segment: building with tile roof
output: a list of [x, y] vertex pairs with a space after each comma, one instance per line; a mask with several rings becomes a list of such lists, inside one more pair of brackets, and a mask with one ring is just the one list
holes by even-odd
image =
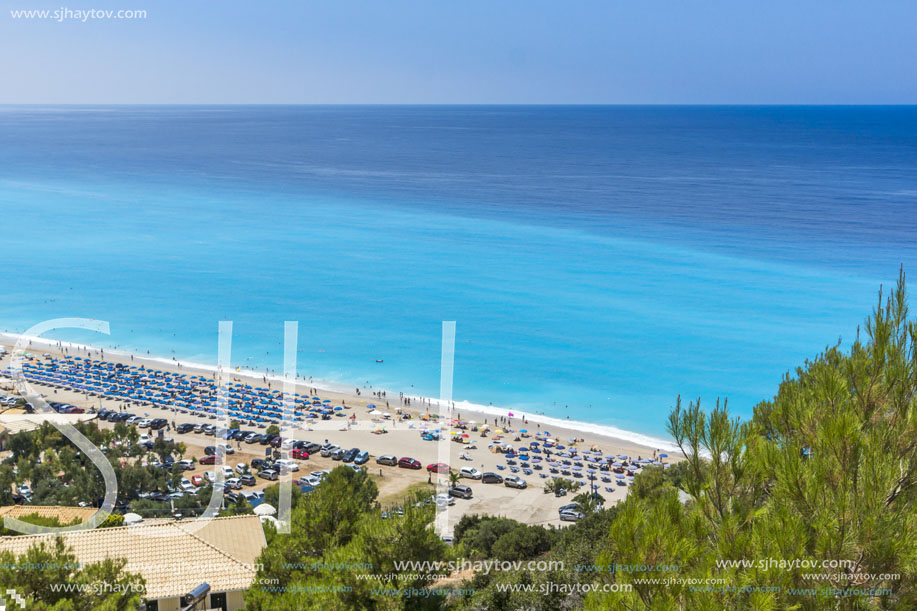
[[37, 515], [43, 518], [56, 518], [61, 525], [68, 525], [75, 521], [82, 522], [87, 520], [93, 516], [99, 509], [92, 507], [56, 506], [12, 505], [10, 506], [0, 506], [0, 519], [7, 515], [13, 518], [22, 520], [24, 516]]
[[[68, 532], [61, 535], [80, 563], [94, 563], [109, 558], [122, 558], [126, 560], [125, 571], [140, 574], [146, 581], [147, 611], [177, 611], [180, 607], [180, 598], [201, 584], [208, 583], [211, 591], [200, 608], [230, 611], [244, 607], [244, 591], [250, 587], [257, 571], [257, 560], [266, 543], [259, 516], [247, 515], [212, 519], [203, 523], [197, 520], [172, 521]], [[44, 541], [51, 543], [52, 535], [23, 535], [19, 536], [0, 537], [0, 550], [9, 550], [18, 556], [37, 543]]]

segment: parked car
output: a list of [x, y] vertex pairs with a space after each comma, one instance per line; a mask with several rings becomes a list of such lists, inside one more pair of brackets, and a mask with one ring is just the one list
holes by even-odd
[[193, 461], [188, 459], [182, 459], [177, 463], [182, 470], [193, 470], [195, 467]]
[[574, 522], [584, 518], [586, 516], [581, 512], [573, 510], [569, 510], [560, 512], [559, 517], [561, 521], [570, 521]]
[[241, 493], [243, 497], [248, 502], [252, 504], [264, 498], [264, 493], [259, 491], [248, 491]]
[[255, 458], [250, 462], [250, 467], [252, 471], [259, 470], [264, 467], [265, 467], [267, 463], [264, 459], [259, 458]]
[[289, 471], [296, 472], [300, 470], [299, 465], [291, 460], [287, 459], [280, 459], [274, 464], [279, 466], [283, 472]]
[[398, 467], [401, 468], [415, 469], [416, 470], [422, 468], [422, 464], [417, 460], [413, 458], [409, 457], [402, 457], [398, 462]]
[[473, 495], [472, 489], [468, 486], [464, 485], [457, 485], [449, 488], [448, 492], [450, 496], [466, 499], [471, 499]]
[[211, 470], [204, 472], [203, 476], [207, 481], [211, 482], [215, 482], [216, 480], [216, 472], [212, 470]]
[[439, 507], [443, 507], [450, 506], [455, 504], [455, 500], [453, 496], [449, 494], [445, 493], [438, 493], [433, 499], [434, 503]]
[[443, 473], [447, 474], [451, 471], [448, 465], [444, 463], [433, 463], [426, 466], [427, 472]]
[[299, 480], [300, 485], [306, 485], [310, 486], [314, 488], [318, 487], [321, 483], [321, 478], [310, 475]]
[[198, 462], [202, 465], [214, 465], [216, 461], [216, 455], [208, 455], [201, 458]]
[[482, 483], [489, 484], [493, 483], [495, 484], [499, 484], [503, 483], [503, 477], [498, 474], [491, 472], [486, 472], [482, 474]]
[[306, 442], [301, 448], [305, 450], [311, 455], [316, 454], [321, 452], [322, 446], [317, 443], [312, 443]]
[[280, 448], [284, 439], [281, 436], [277, 435], [271, 437], [268, 444], [275, 448]]
[[346, 463], [354, 462], [355, 457], [359, 454], [360, 450], [357, 448], [352, 448], [345, 452], [343, 458], [342, 456], [342, 461]]
[[[192, 482], [185, 478], [182, 478], [180, 481], [179, 487], [183, 492], [193, 490], [195, 486]], [[199, 478], [201, 476], [194, 476]]]
[[347, 451], [343, 449], [337, 449], [331, 456], [332, 460], [337, 461], [341, 461], [346, 453], [347, 453]]
[[392, 466], [396, 466], [398, 463], [398, 458], [393, 455], [384, 455], [377, 457], [376, 462], [378, 464]]
[[217, 449], [222, 449], [224, 454], [229, 455], [235, 454], [235, 450], [229, 445], [225, 443], [221, 443], [217, 445]]
[[203, 485], [204, 481], [201, 475], [193, 475], [191, 478], [191, 483], [195, 486], [199, 486]]
[[323, 457], [330, 457], [336, 452], [340, 449], [338, 445], [330, 445], [322, 448], [320, 455]]
[[156, 418], [151, 420], [150, 427], [151, 430], [158, 430], [162, 429], [166, 427], [168, 423], [166, 419], [162, 418]]
[[192, 430], [196, 433], [202, 433], [204, 429], [205, 424], [203, 423], [196, 423], [195, 425], [194, 423]]
[[297, 459], [304, 460], [309, 458], [309, 454], [305, 449], [291, 449], [291, 454], [292, 458]]
[[226, 479], [224, 483], [228, 489], [241, 489], [242, 485], [240, 479], [235, 477], [231, 477]]
[[242, 485], [248, 486], [252, 486], [256, 484], [256, 480], [254, 476], [250, 474], [243, 474], [238, 478]]
[[263, 436], [257, 433], [251, 433], [245, 437], [244, 441], [248, 444], [253, 444], [259, 442]]
[[508, 487], [520, 489], [525, 489], [527, 485], [526, 481], [516, 475], [509, 475], [504, 478], [504, 485]]
[[279, 476], [277, 471], [270, 469], [266, 469], [259, 472], [258, 475], [260, 478], [269, 480], [273, 481], [277, 480]]
[[182, 423], [175, 428], [176, 432], [182, 434], [187, 433], [193, 431], [194, 425], [190, 423]]
[[248, 465], [244, 462], [240, 462], [236, 464], [235, 470], [238, 474], [242, 475], [248, 472], [250, 470], [249, 469]]
[[206, 446], [203, 452], [207, 455], [215, 455], [217, 454], [217, 450], [215, 446]]
[[353, 461], [355, 465], [361, 465], [367, 463], [370, 457], [368, 451], [361, 451], [354, 457]]
[[464, 467], [460, 469], [458, 476], [462, 478], [466, 478], [474, 480], [480, 480], [482, 477], [482, 473], [476, 469], [471, 467]]

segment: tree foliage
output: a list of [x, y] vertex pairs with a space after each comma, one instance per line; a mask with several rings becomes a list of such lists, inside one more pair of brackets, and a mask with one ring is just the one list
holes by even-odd
[[[26, 598], [26, 609], [62, 611], [124, 611], [136, 609], [141, 600], [145, 585], [143, 577], [123, 571], [125, 561], [121, 559], [111, 559], [82, 566], [60, 537], [31, 547], [23, 554], [18, 557], [8, 551], [0, 551], [0, 586], [5, 594], [7, 589], [13, 589], [20, 595]], [[14, 603], [7, 601], [8, 609]]]
[[[638, 583], [648, 575], [617, 573], [608, 580], [633, 585], [632, 592], [595, 594], [588, 600], [590, 608], [665, 609], [917, 609], [917, 456], [917, 325], [909, 320], [903, 273], [895, 291], [878, 305], [847, 353], [834, 345], [784, 378], [775, 399], [760, 403], [748, 423], [729, 417], [725, 402], [706, 414], [697, 401], [684, 407], [679, 400], [669, 420], [669, 430], [685, 457], [678, 481], [691, 500], [680, 502], [676, 487], [662, 479], [653, 489], [635, 490], [621, 506], [611, 528], [602, 563], [678, 565], [679, 570], [668, 577], [721, 580], [724, 585], [745, 590]], [[816, 568], [801, 566], [801, 561], [827, 564]], [[723, 561], [744, 561], [747, 565], [722, 566]], [[829, 595], [813, 593], [816, 588], [831, 588]]]
[[[391, 514], [384, 518], [376, 500], [378, 493], [377, 487], [364, 470], [358, 472], [346, 467], [338, 467], [331, 472], [317, 489], [303, 496], [292, 508], [291, 533], [273, 533], [259, 560], [261, 566], [256, 583], [278, 583], [276, 586], [254, 586], [246, 595], [246, 609], [400, 609], [410, 599], [413, 608], [436, 607], [440, 604], [436, 597], [405, 598], [396, 591], [420, 591], [430, 583], [424, 578], [429, 571], [419, 570], [406, 571], [395, 564], [402, 560], [436, 560], [443, 557], [444, 545], [432, 530], [433, 508], [421, 502], [419, 494], [406, 499], [403, 505], [403, 515]], [[410, 579], [398, 579], [397, 574], [408, 575]]]

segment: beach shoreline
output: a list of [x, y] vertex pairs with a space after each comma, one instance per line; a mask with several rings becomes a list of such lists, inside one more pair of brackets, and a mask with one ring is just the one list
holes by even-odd
[[[363, 406], [388, 400], [390, 405], [385, 409], [405, 409], [419, 413], [426, 411], [438, 412], [448, 417], [497, 424], [505, 419], [519, 425], [515, 428], [536, 427], [531, 431], [550, 430], [555, 437], [563, 439], [580, 439], [582, 443], [610, 446], [621, 454], [645, 456], [652, 455], [653, 451], [678, 452], [675, 442], [609, 426], [580, 421], [563, 419], [511, 409], [475, 404], [465, 401], [455, 401], [446, 406], [438, 399], [404, 393], [403, 397], [410, 400], [410, 406], [399, 401], [399, 393], [386, 389], [372, 389], [372, 392], [384, 393], [386, 398], [355, 392], [358, 387], [326, 382], [300, 375], [294, 380], [297, 392], [313, 389], [354, 406]], [[11, 351], [21, 337], [30, 344], [25, 348], [32, 352], [44, 352], [61, 354], [82, 355], [122, 363], [168, 370], [189, 375], [216, 375], [218, 367], [213, 365], [142, 354], [118, 349], [106, 349], [91, 345], [5, 332], [0, 332], [0, 344]], [[284, 376], [237, 367], [228, 372], [231, 378], [281, 387], [284, 382]]]

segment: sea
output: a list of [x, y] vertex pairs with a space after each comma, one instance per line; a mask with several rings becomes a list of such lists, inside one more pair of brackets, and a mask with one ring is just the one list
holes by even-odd
[[917, 274], [917, 107], [439, 106], [2, 106], [0, 118], [0, 330], [21, 333], [46, 320], [76, 316], [110, 322], [110, 335], [61, 328], [44, 336], [181, 361], [216, 364], [219, 321], [233, 321], [231, 366], [273, 374], [283, 371], [284, 321], [298, 321], [297, 373], [333, 386], [439, 397], [443, 321], [456, 321], [452, 398], [489, 409], [554, 418], [636, 439], [667, 439], [666, 420], [678, 397], [709, 409], [728, 400], [729, 413], [746, 420], [757, 403], [773, 398], [783, 377], [830, 345], [848, 345], [900, 269]]

